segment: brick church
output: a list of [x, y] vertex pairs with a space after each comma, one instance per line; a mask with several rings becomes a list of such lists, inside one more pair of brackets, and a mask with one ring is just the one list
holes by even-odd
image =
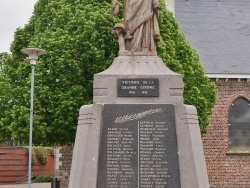
[[187, 38], [200, 55], [201, 63], [205, 70], [206, 75], [216, 84], [217, 90], [217, 102], [210, 118], [210, 124], [207, 134], [203, 136], [203, 142], [209, 178], [210, 186], [214, 188], [219, 188], [223, 187], [230, 188], [250, 188], [250, 81], [250, 2], [246, 0], [175, 0], [175, 16], [179, 23], [181, 31], [184, 32]]

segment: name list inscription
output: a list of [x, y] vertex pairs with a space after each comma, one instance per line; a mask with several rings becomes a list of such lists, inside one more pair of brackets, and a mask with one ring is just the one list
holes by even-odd
[[117, 91], [118, 97], [159, 97], [159, 79], [157, 78], [139, 78], [135, 79], [118, 79], [117, 82]]
[[[98, 179], [98, 188], [162, 188], [171, 187], [175, 188], [179, 187], [174, 185], [179, 185], [178, 159], [176, 142], [175, 129], [173, 125], [174, 121], [172, 118], [168, 118], [166, 112], [170, 110], [164, 105], [107, 105], [108, 109], [104, 107], [104, 116], [106, 110], [109, 110], [108, 114], [115, 113], [115, 115], [121, 111], [121, 116], [123, 117], [124, 112], [139, 111], [126, 116], [125, 117], [129, 120], [123, 123], [111, 123], [116, 121], [115, 120], [106, 122], [104, 118], [102, 140], [102, 144], [100, 156], [100, 165]], [[155, 113], [151, 114], [149, 113], [145, 116], [138, 117], [138, 114], [142, 114], [141, 110], [145, 107], [145, 112], [154, 111]], [[148, 111], [146, 106], [150, 107]], [[177, 180], [177, 183], [172, 183]]]

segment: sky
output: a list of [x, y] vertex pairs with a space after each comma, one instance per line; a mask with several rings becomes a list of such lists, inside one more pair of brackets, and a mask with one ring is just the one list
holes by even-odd
[[29, 19], [32, 15], [35, 3], [39, 0], [0, 0], [0, 53], [3, 52], [10, 52], [9, 50], [11, 42], [14, 40], [14, 34], [17, 28], [19, 27], [23, 28], [25, 24], [27, 24], [29, 20]]

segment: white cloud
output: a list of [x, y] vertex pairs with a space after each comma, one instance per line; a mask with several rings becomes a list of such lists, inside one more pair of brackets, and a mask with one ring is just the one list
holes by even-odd
[[18, 27], [23, 27], [29, 20], [33, 12], [34, 7], [35, 3], [39, 0], [0, 0], [0, 53], [3, 52], [9, 52], [10, 45], [11, 43], [14, 39], [14, 33]]

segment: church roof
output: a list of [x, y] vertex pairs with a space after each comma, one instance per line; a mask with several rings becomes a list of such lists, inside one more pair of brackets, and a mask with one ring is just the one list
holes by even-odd
[[250, 0], [175, 0], [175, 14], [176, 18], [180, 24], [181, 31], [183, 31], [187, 38], [194, 48], [198, 51], [203, 68], [204, 67], [206, 74], [250, 74]]

